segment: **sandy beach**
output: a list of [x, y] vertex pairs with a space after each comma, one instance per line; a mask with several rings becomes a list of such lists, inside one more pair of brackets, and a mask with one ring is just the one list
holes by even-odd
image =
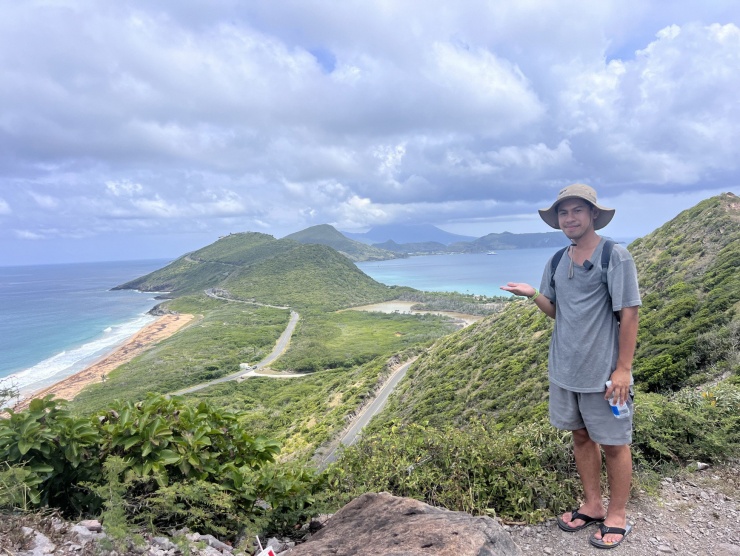
[[169, 314], [160, 317], [154, 322], [142, 329], [114, 351], [100, 360], [81, 371], [62, 380], [48, 387], [33, 393], [15, 406], [14, 410], [19, 411], [28, 407], [31, 400], [35, 398], [41, 398], [51, 393], [57, 398], [72, 400], [83, 388], [89, 384], [101, 381], [103, 376], [142, 353], [160, 341], [169, 337], [193, 320], [194, 315], [184, 314]]

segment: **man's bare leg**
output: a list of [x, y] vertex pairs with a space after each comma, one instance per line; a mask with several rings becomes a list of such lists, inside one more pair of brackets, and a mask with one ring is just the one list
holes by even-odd
[[[629, 445], [613, 446], [603, 445], [610, 491], [608, 511], [604, 524], [610, 527], [626, 528], [627, 521], [626, 516], [626, 508], [630, 493], [632, 473], [632, 465], [631, 450]], [[622, 535], [616, 534], [606, 534], [604, 540], [606, 542], [617, 542], [622, 539]], [[601, 534], [598, 530], [594, 536], [601, 539]]]
[[[597, 519], [606, 516], [606, 511], [601, 500], [601, 455], [600, 446], [590, 438], [586, 429], [573, 430], [574, 454], [577, 468], [584, 490], [584, 502], [578, 511], [583, 514]], [[562, 520], [571, 527], [577, 527], [583, 524], [583, 520], [577, 519], [571, 522], [571, 513], [567, 512], [562, 515]]]

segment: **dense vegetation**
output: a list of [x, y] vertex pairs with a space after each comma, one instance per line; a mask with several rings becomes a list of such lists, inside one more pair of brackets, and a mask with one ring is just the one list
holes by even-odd
[[[104, 383], [88, 388], [70, 406], [43, 399], [0, 423], [0, 507], [31, 507], [54, 505], [71, 512], [96, 513], [102, 509], [115, 519], [164, 526], [189, 519], [193, 528], [226, 536], [254, 527], [275, 530], [296, 524], [310, 512], [331, 510], [366, 490], [383, 490], [478, 514], [496, 514], [516, 520], [536, 520], [571, 506], [578, 491], [568, 434], [555, 431], [547, 423], [547, 349], [552, 323], [528, 301], [506, 301], [459, 294], [429, 294], [377, 284], [332, 248], [258, 234], [232, 234], [124, 287], [172, 292], [163, 309], [198, 315], [195, 323], [111, 374]], [[629, 247], [638, 267], [644, 302], [635, 371], [637, 386], [634, 451], [641, 475], [693, 460], [722, 461], [737, 454], [740, 443], [740, 276], [740, 202], [728, 193], [705, 201]], [[398, 364], [413, 355], [419, 355], [384, 412], [324, 475], [315, 475], [304, 467], [312, 455], [337, 437], [350, 417], [362, 408]], [[288, 306], [302, 315], [290, 347], [273, 367], [308, 376], [252, 379], [216, 385], [181, 399], [156, 396], [236, 372], [240, 363], [257, 361], [270, 351], [289, 319]], [[354, 306], [401, 298], [423, 304], [425, 308], [494, 314], [461, 331], [441, 317], [343, 311]], [[213, 287], [231, 300], [209, 298], [202, 291]]]
[[464, 294], [456, 292], [428, 292], [412, 290], [400, 292], [398, 299], [404, 301], [412, 301], [416, 303], [412, 308], [416, 310], [454, 312], [472, 315], [489, 315], [500, 312], [511, 299], [510, 297], [498, 296], [491, 297], [482, 295], [470, 294]]
[[738, 346], [740, 342], [740, 220], [740, 199], [729, 193], [704, 201], [677, 216], [673, 221], [646, 237], [635, 241], [631, 247], [637, 265], [644, 294], [638, 348], [635, 365], [635, 378], [650, 391], [675, 390], [687, 385], [697, 385], [710, 380], [738, 374]]
[[232, 539], [245, 530], [259, 531], [268, 526], [280, 530], [288, 514], [295, 520], [311, 504], [314, 491], [320, 482], [313, 473], [301, 467], [274, 463], [281, 446], [274, 441], [249, 434], [240, 419], [240, 414], [201, 403], [197, 405], [186, 404], [181, 399], [150, 396], [138, 403], [116, 402], [110, 408], [90, 417], [76, 416], [68, 410], [65, 403], [47, 398], [33, 400], [27, 410], [0, 420], [0, 460], [8, 467], [0, 471], [0, 506], [24, 509], [51, 506], [70, 516], [92, 513], [104, 508], [113, 525], [125, 522], [153, 525], [161, 529], [182, 525]]

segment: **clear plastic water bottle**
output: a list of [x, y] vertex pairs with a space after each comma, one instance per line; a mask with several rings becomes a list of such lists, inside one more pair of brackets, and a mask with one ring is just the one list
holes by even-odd
[[[608, 400], [615, 418], [619, 419], [623, 419], [629, 417], [630, 413], [630, 409], [626, 401], [621, 404], [617, 404], [615, 399], [613, 396]], [[612, 383], [611, 381], [606, 381], [606, 388], [610, 387]]]

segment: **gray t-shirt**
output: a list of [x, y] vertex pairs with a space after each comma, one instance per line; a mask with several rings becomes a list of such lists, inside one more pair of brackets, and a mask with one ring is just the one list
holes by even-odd
[[594, 264], [588, 271], [584, 266], [573, 263], [567, 251], [563, 255], [555, 272], [556, 296], [550, 286], [550, 276], [551, 258], [546, 265], [540, 288], [541, 293], [551, 299], [555, 298], [556, 312], [554, 330], [550, 344], [548, 368], [550, 382], [573, 392], [604, 392], [605, 384], [617, 364], [619, 324], [613, 313], [623, 308], [641, 305], [636, 269], [632, 257], [624, 247], [618, 244], [614, 245], [607, 273], [608, 286], [601, 281], [601, 254], [605, 240], [603, 237], [588, 261]]

